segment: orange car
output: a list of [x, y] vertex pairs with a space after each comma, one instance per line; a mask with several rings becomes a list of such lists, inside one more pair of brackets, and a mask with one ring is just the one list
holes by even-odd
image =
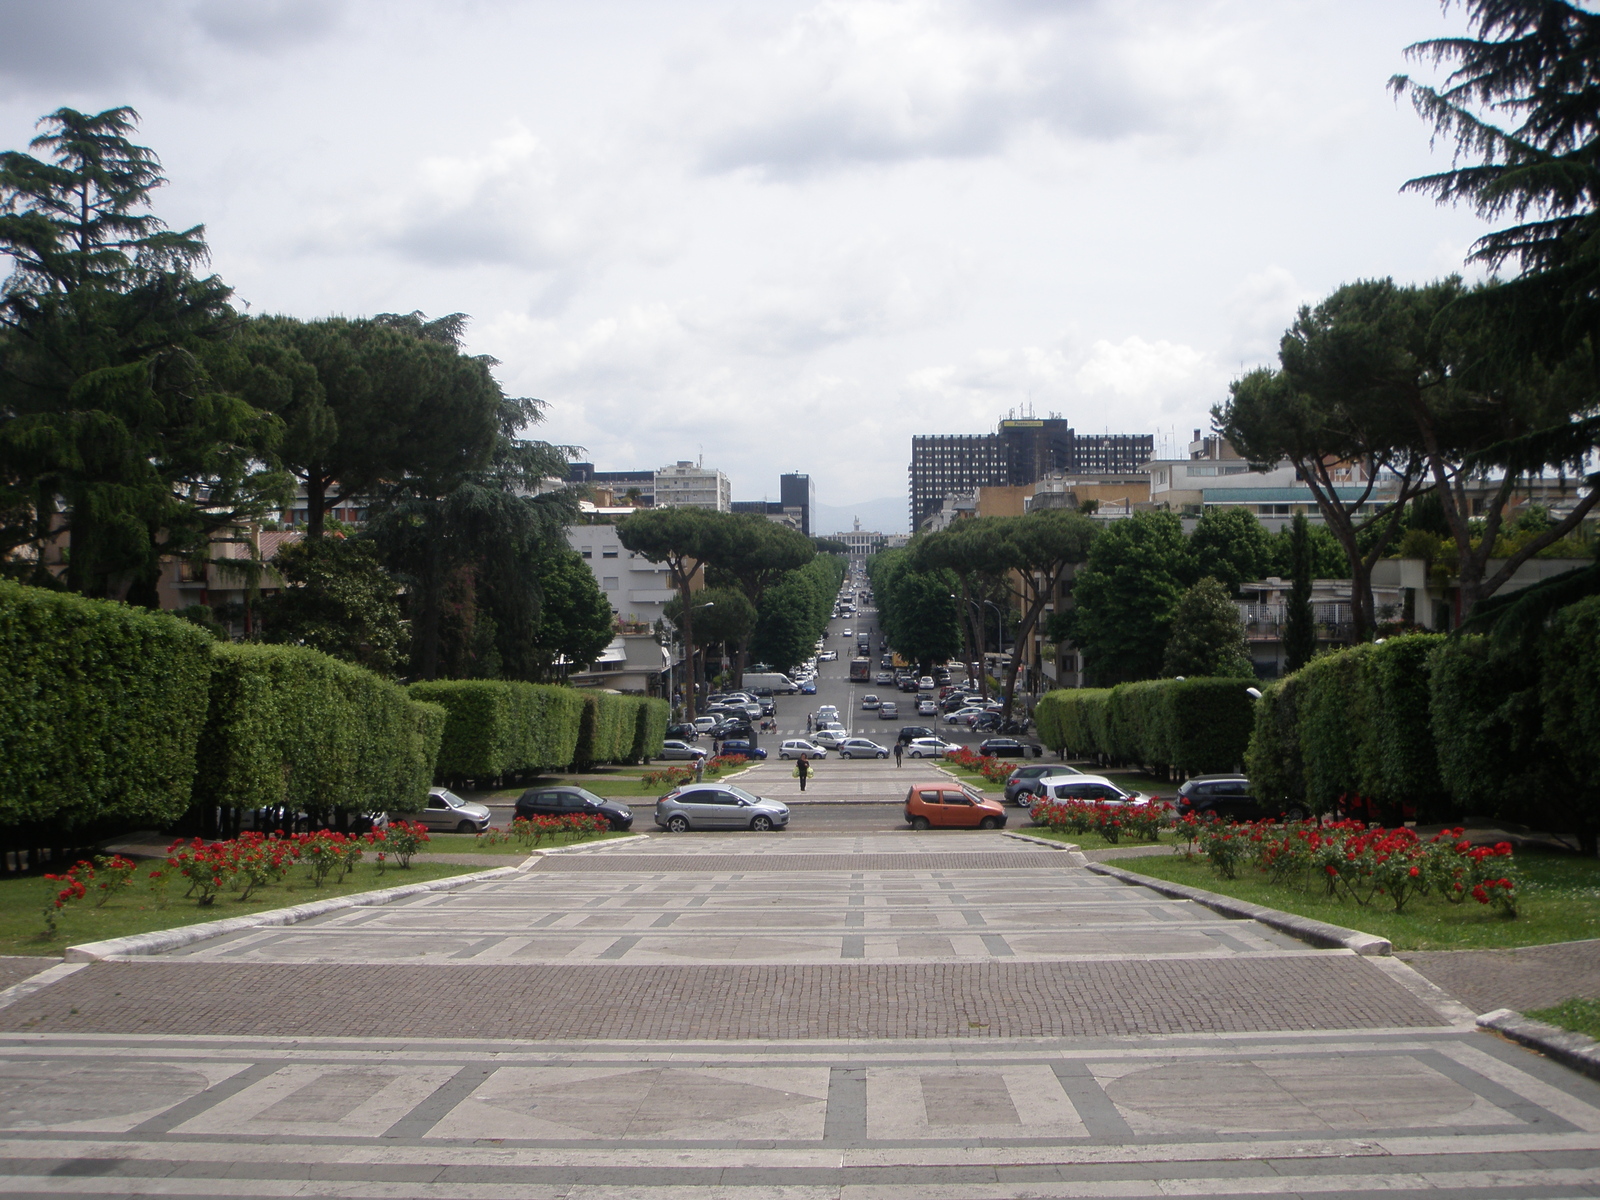
[[1000, 829], [1006, 824], [1006, 813], [998, 801], [986, 798], [951, 781], [915, 783], [908, 791], [904, 804], [905, 819], [914, 829], [923, 830], [933, 827], [958, 827], [988, 829]]

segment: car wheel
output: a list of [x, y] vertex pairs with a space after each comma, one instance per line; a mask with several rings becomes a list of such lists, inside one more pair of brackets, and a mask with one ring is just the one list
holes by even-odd
[[1305, 809], [1298, 805], [1291, 805], [1283, 815], [1289, 822], [1300, 822], [1306, 820], [1308, 815]]
[[681, 815], [675, 815], [670, 817], [667, 823], [668, 832], [681, 833], [689, 830], [689, 823], [685, 817]]
[[918, 816], [913, 816], [910, 822], [912, 829], [919, 831], [925, 831], [931, 828], [930, 823], [926, 817]]
[[917, 750], [913, 750], [909, 756], [915, 759], [920, 759], [922, 756], [921, 752]]
[[992, 830], [1000, 827], [1000, 822], [998, 818], [988, 817], [980, 821], [979, 828], [985, 830]]
[[845, 759], [849, 759], [853, 756], [849, 752], [841, 749], [839, 753], [840, 758]]
[[475, 823], [468, 821], [460, 821], [455, 829], [458, 834], [476, 833], [476, 828]]
[[886, 759], [888, 756], [888, 751], [877, 753], [876, 757], [880, 759]]
[[764, 832], [770, 831], [773, 827], [773, 822], [769, 817], [762, 815], [758, 815], [752, 819], [750, 827], [753, 831]]
[[1029, 809], [1034, 801], [1034, 795], [1030, 792], [1024, 791], [1016, 796], [1016, 803], [1021, 807], [1025, 809]]
[[788, 760], [789, 756], [787, 752], [780, 752], [780, 759], [786, 761]]
[[1219, 820], [1219, 814], [1212, 808], [1207, 808], [1199, 811], [1197, 814], [1199, 820], [1206, 823], [1214, 823]]

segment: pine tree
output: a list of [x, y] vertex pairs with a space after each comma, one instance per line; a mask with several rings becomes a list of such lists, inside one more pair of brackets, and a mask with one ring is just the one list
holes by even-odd
[[1292, 557], [1292, 581], [1284, 638], [1288, 671], [1293, 672], [1308, 663], [1315, 653], [1316, 637], [1311, 600], [1314, 553], [1310, 525], [1304, 514], [1297, 514], [1293, 520], [1291, 535]]

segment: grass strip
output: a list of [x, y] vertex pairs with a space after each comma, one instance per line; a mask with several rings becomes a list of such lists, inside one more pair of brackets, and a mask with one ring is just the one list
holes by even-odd
[[1272, 884], [1256, 867], [1244, 866], [1237, 880], [1224, 880], [1198, 855], [1192, 859], [1153, 848], [1150, 855], [1118, 859], [1116, 865], [1135, 872], [1199, 888], [1387, 938], [1397, 951], [1510, 948], [1600, 937], [1600, 860], [1520, 851], [1515, 858], [1523, 883], [1519, 893], [1519, 916], [1510, 920], [1471, 900], [1457, 906], [1434, 896], [1413, 898], [1399, 914], [1381, 897], [1365, 906], [1296, 887]]
[[1578, 1033], [1600, 1040], [1600, 999], [1571, 998], [1553, 1007], [1531, 1011], [1523, 1015]]
[[[502, 855], [511, 858], [524, 858], [530, 853], [530, 846], [514, 838], [507, 841], [488, 842], [473, 834], [431, 834], [427, 846], [427, 851], [433, 853]], [[538, 843], [541, 850], [632, 836], [631, 832], [606, 831], [598, 833], [589, 833], [570, 838], [564, 834], [557, 838], [545, 837]]]

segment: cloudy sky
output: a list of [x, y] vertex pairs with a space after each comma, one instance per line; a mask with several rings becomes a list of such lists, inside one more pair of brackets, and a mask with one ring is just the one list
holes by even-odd
[[45, 111], [133, 104], [171, 179], [156, 208], [171, 225], [206, 224], [216, 269], [254, 310], [307, 317], [387, 311], [468, 312], [472, 350], [497, 356], [507, 389], [549, 403], [539, 437], [581, 445], [601, 469], [639, 469], [700, 455], [732, 476], [735, 499], [775, 498], [781, 471], [810, 471], [822, 502], [903, 524], [911, 434], [985, 431], [1013, 407], [1066, 415], [1081, 432], [1157, 432], [1159, 445], [1184, 442], [1240, 370], [1269, 358], [1296, 307], [1355, 277], [1423, 280], [1456, 270], [1480, 223], [1398, 186], [1449, 161], [1417, 116], [1385, 91], [1407, 44], [1461, 27], [1435, 0], [565, 0], [0, 0], [0, 148], [22, 148]]

